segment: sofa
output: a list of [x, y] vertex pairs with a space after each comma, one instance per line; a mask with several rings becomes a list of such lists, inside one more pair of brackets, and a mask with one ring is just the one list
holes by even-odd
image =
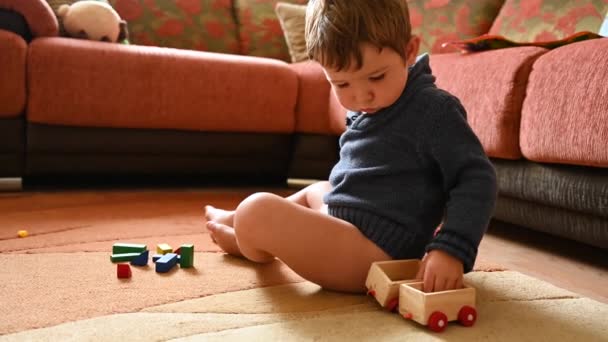
[[[60, 35], [60, 24], [46, 0], [0, 0], [0, 177], [19, 177], [25, 181], [40, 178], [93, 176], [188, 177], [286, 183], [289, 178], [326, 179], [338, 156], [338, 138], [345, 128], [345, 112], [332, 93], [320, 67], [313, 62], [291, 60], [286, 41], [276, 42], [277, 24], [269, 24], [269, 18], [256, 18], [269, 32], [251, 35], [256, 19], [252, 8], [258, 3], [272, 9], [276, 1], [200, 1], [220, 8], [231, 7], [230, 13], [197, 22], [207, 28], [207, 39], [166, 39], [180, 29], [165, 23], [153, 32], [166, 35], [155, 40], [148, 27], [137, 21], [147, 13], [134, 4], [153, 6], [149, 12], [162, 19], [162, 8], [150, 5], [153, 1], [110, 1], [129, 22], [131, 45], [123, 45], [72, 39]], [[587, 40], [552, 49], [535, 46], [514, 47], [466, 54], [443, 48], [441, 42], [474, 37], [483, 33], [500, 34], [506, 25], [516, 34], [535, 32], [536, 36], [515, 38], [540, 41], [556, 37], [547, 29], [526, 31], [517, 26], [542, 8], [525, 8], [526, 14], [516, 12], [521, 0], [485, 0], [486, 18], [470, 12], [484, 2], [465, 0], [458, 2], [472, 4], [463, 11], [443, 7], [451, 1], [409, 0], [415, 34], [418, 26], [454, 23], [453, 29], [423, 31], [423, 51], [431, 54], [431, 64], [438, 85], [458, 96], [467, 110], [468, 120], [497, 169], [499, 192], [494, 218], [608, 250], [608, 39]], [[586, 29], [583, 24], [599, 27], [608, 9], [606, 1], [589, 1], [584, 17], [565, 20], [536, 13], [563, 32]], [[450, 13], [475, 17], [478, 24], [449, 17]], [[182, 13], [201, 11], [191, 3]], [[233, 7], [245, 4], [240, 14]]]

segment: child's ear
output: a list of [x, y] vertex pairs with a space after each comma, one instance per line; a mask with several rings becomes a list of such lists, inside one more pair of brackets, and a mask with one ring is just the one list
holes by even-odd
[[412, 35], [405, 48], [406, 52], [406, 57], [407, 61], [406, 66], [410, 66], [414, 64], [418, 55], [420, 44], [420, 37], [415, 35]]

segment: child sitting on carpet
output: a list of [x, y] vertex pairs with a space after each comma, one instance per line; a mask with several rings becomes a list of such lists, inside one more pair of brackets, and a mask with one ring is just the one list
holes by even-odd
[[[457, 98], [436, 87], [426, 54], [418, 58], [419, 38], [411, 35], [406, 0], [310, 0], [306, 16], [306, 39], [309, 56], [321, 65], [341, 105], [347, 109], [347, 129], [340, 138], [340, 159], [331, 172], [328, 182], [317, 182], [286, 198], [269, 193], [256, 193], [242, 201], [234, 212], [206, 206], [207, 227], [213, 240], [226, 252], [262, 264], [278, 258], [302, 277], [327, 289], [351, 292], [365, 291], [365, 278], [372, 262], [394, 259], [424, 258], [418, 277], [423, 280], [425, 291], [438, 291], [462, 287], [463, 273], [472, 270], [479, 244], [491, 217], [496, 197], [496, 174], [478, 139], [467, 123], [465, 110]], [[443, 220], [442, 228], [435, 237], [434, 230]]]

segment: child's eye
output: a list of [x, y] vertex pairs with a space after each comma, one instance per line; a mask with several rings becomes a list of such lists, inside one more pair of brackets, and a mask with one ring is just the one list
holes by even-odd
[[369, 79], [372, 81], [379, 81], [383, 79], [384, 79], [385, 75], [386, 74], [379, 74], [381, 75], [370, 77]]
[[338, 88], [344, 88], [348, 87], [349, 84], [347, 83], [339, 83], [334, 85]]

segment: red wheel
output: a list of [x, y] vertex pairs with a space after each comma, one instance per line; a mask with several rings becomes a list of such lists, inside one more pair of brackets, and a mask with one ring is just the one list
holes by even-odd
[[428, 322], [428, 327], [433, 331], [438, 332], [442, 332], [447, 326], [448, 321], [447, 320], [447, 316], [443, 313], [439, 311], [434, 311], [430, 316]]
[[458, 319], [460, 323], [464, 326], [469, 327], [473, 325], [475, 323], [477, 315], [476, 309], [470, 306], [463, 306], [460, 310], [458, 314]]
[[394, 298], [387, 303], [386, 309], [391, 312], [395, 311], [397, 309], [399, 302], [399, 298], [397, 297], [398, 298]]

